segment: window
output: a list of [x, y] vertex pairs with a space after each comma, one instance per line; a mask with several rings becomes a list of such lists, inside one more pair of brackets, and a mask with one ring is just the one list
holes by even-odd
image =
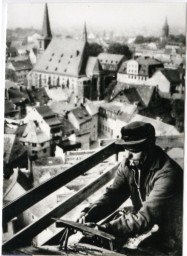
[[44, 146], [44, 143], [41, 143], [41, 146]]
[[48, 70], [48, 66], [46, 66], [46, 70]]
[[61, 54], [61, 57], [63, 57], [63, 54]]
[[56, 67], [55, 70], [56, 71], [59, 69]]
[[49, 60], [51, 63], [52, 59], [52, 58], [50, 58]]
[[54, 56], [54, 53], [52, 53], [52, 56]]
[[32, 154], [37, 154], [37, 151], [34, 151], [33, 149]]
[[59, 60], [58, 63], [61, 63], [61, 60]]
[[46, 153], [47, 151], [47, 149], [43, 149], [43, 153]]
[[36, 143], [32, 143], [32, 146], [35, 147], [37, 146]]

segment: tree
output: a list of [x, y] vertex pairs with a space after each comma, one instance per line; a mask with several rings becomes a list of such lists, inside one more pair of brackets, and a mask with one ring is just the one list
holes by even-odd
[[125, 55], [127, 59], [130, 59], [132, 57], [132, 53], [127, 45], [118, 43], [113, 43], [111, 44], [110, 44], [107, 52], [109, 53], [116, 54], [120, 54]]
[[144, 36], [140, 35], [138, 35], [135, 40], [136, 45], [137, 44], [141, 44], [145, 42]]
[[18, 81], [15, 71], [11, 69], [6, 69], [6, 73], [5, 71], [6, 75], [6, 79], [8, 79], [12, 81], [17, 82]]
[[103, 50], [102, 46], [96, 43], [90, 43], [89, 46], [89, 55], [92, 56], [96, 57], [97, 56], [102, 52], [103, 52]]

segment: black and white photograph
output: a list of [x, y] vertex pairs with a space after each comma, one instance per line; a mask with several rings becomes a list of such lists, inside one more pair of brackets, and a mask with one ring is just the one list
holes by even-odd
[[2, 11], [2, 37], [1, 48], [3, 60], [1, 81], [2, 91], [1, 107], [2, 113], [2, 169], [2, 255], [64, 255], [159, 256], [184, 256], [187, 248], [185, 236], [185, 176], [184, 168], [185, 164], [185, 106], [186, 62], [186, 15], [187, 7], [185, 2], [169, 2], [85, 1], [14, 1], [3, 0]]

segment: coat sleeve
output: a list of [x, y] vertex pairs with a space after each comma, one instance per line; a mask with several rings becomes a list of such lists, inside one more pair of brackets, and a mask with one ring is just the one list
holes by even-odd
[[112, 185], [106, 189], [106, 191], [102, 197], [92, 205], [89, 209], [87, 207], [87, 212], [86, 221], [91, 221], [95, 222], [99, 221], [107, 216], [117, 209], [129, 196], [129, 187], [127, 178], [125, 172], [125, 161], [123, 161], [118, 168]]
[[169, 173], [161, 174], [155, 181], [154, 186], [151, 192], [137, 214], [132, 214], [124, 215], [108, 224], [108, 231], [116, 236], [120, 236], [122, 235], [127, 237], [132, 236], [136, 234], [140, 234], [149, 229], [155, 224], [159, 224], [161, 221], [165, 210], [169, 202], [171, 202], [176, 196], [177, 191], [176, 190], [176, 175]]

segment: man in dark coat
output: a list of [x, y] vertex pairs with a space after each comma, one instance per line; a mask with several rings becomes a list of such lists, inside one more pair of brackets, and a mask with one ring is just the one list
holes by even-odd
[[122, 138], [116, 143], [121, 145], [127, 153], [127, 157], [123, 160], [118, 169], [112, 185], [108, 188], [103, 196], [96, 202], [84, 210], [81, 214], [79, 221], [90, 222], [98, 222], [113, 212], [124, 202], [130, 197], [133, 205], [133, 211], [127, 214], [123, 214], [116, 219], [104, 224], [100, 226], [100, 229], [112, 234], [117, 238], [124, 238], [124, 242], [128, 238], [145, 232], [151, 229], [156, 223], [159, 228], [158, 236], [154, 240], [155, 246], [167, 250], [166, 247], [173, 250], [177, 250], [178, 254], [181, 249], [182, 235], [182, 205], [183, 183], [183, 171], [179, 165], [174, 161], [159, 147], [155, 143], [155, 129], [151, 124], [142, 122], [132, 122], [121, 129]]

